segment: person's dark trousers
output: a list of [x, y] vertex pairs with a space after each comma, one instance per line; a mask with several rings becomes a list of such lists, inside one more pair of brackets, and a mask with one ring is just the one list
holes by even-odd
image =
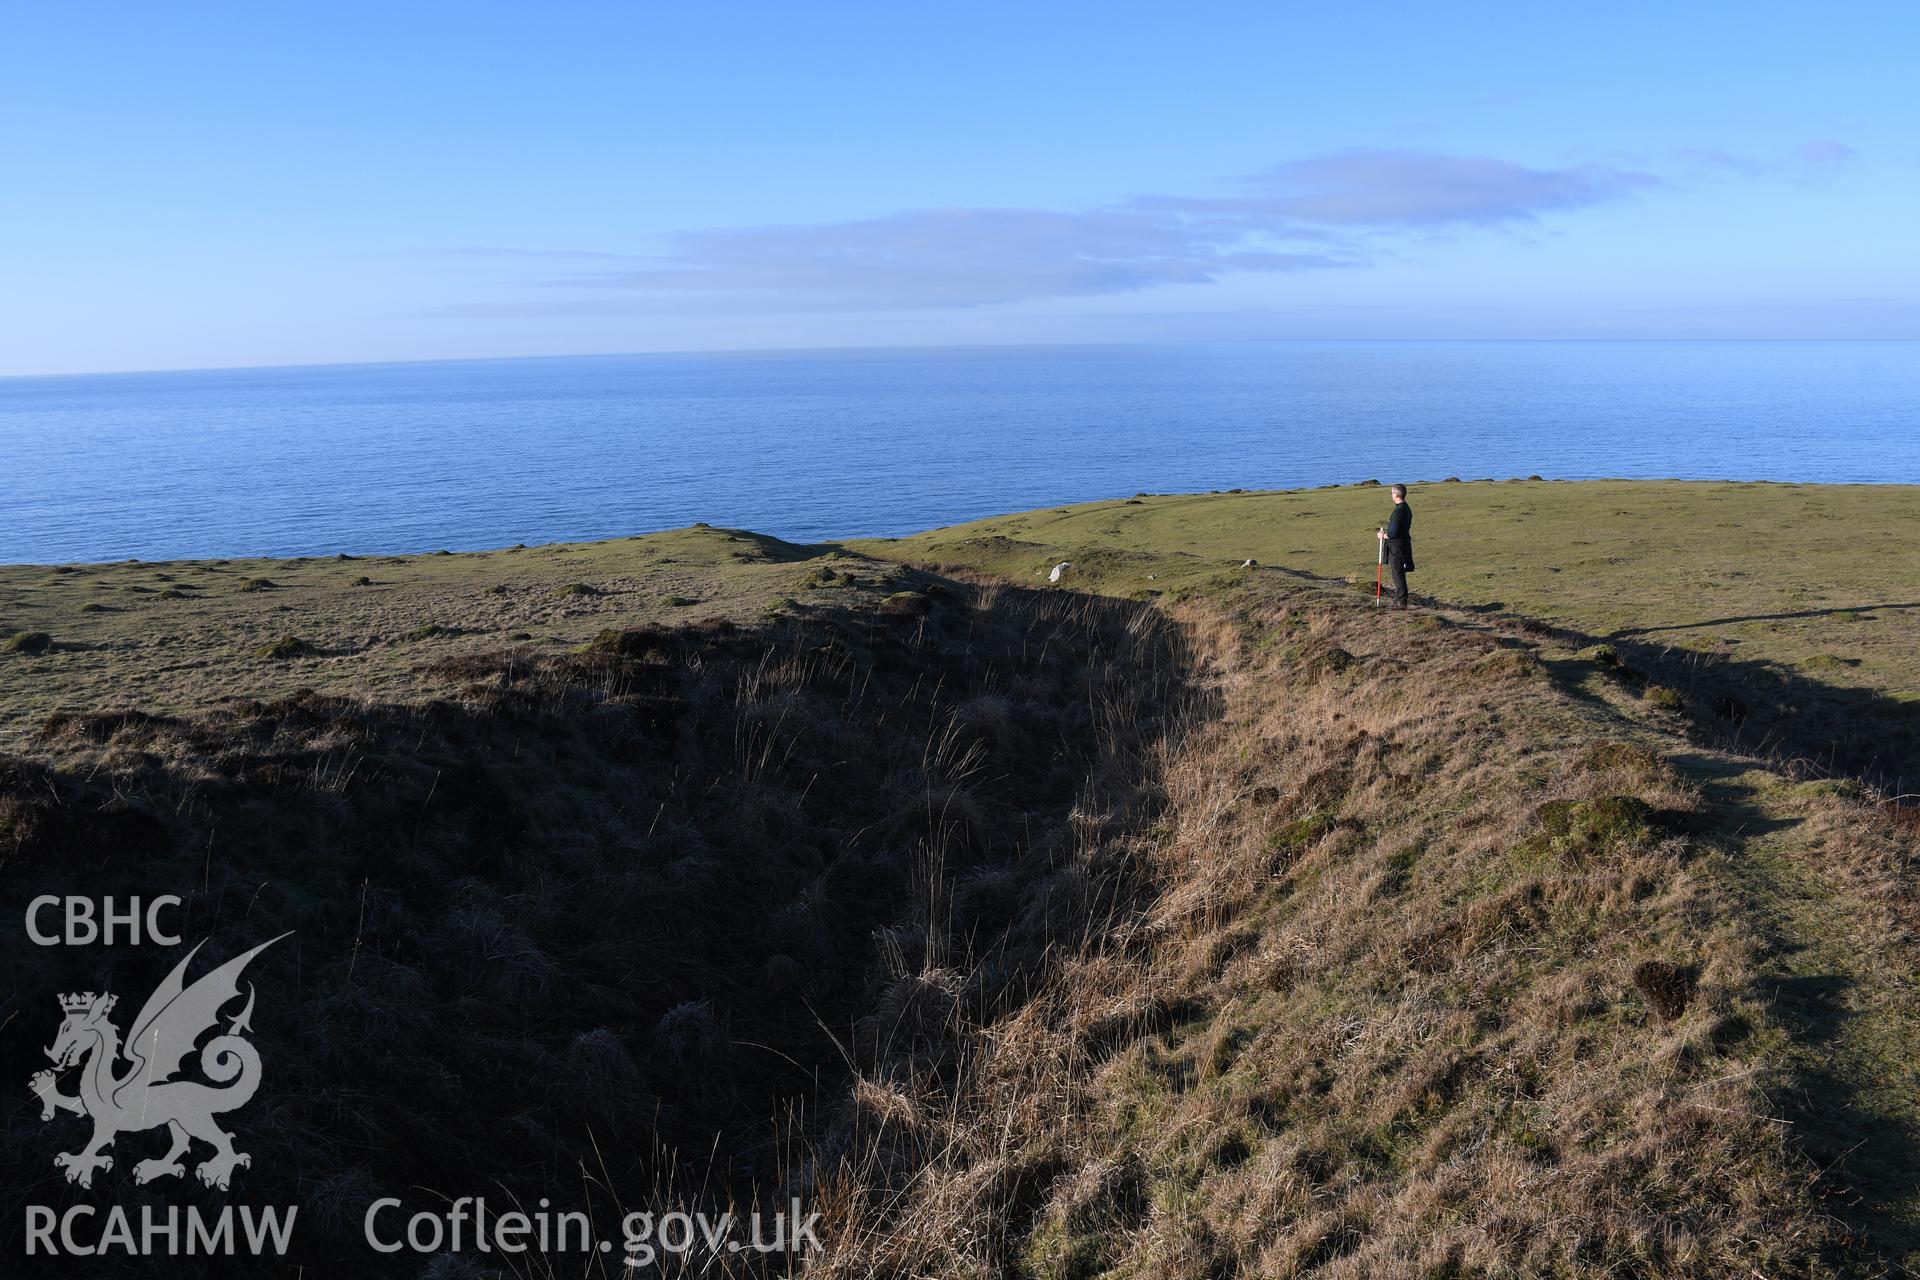
[[1395, 545], [1399, 540], [1391, 538], [1388, 542], [1387, 560], [1392, 588], [1394, 607], [1404, 609], [1408, 607], [1408, 590], [1406, 572], [1407, 555], [1404, 547]]

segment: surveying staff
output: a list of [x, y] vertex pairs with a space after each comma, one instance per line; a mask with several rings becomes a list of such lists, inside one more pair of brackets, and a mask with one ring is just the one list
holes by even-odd
[[1386, 563], [1391, 572], [1394, 606], [1403, 610], [1408, 608], [1408, 593], [1406, 573], [1415, 569], [1411, 537], [1412, 511], [1406, 500], [1406, 485], [1396, 483], [1390, 488], [1394, 506], [1387, 524], [1378, 530], [1378, 537], [1385, 545]]

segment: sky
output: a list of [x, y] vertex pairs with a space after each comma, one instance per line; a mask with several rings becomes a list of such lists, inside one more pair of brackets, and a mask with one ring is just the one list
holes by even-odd
[[1353, 4], [808, 3], [125, 4], [8, 6], [0, 20], [0, 375], [613, 352], [1001, 343], [1524, 338], [1920, 338], [1920, 94], [1913, 89], [1920, 11], [1910, 4]]

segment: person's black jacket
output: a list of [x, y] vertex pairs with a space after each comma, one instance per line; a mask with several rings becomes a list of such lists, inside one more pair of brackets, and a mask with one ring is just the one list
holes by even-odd
[[1401, 502], [1395, 504], [1386, 526], [1387, 540], [1387, 563], [1411, 572], [1415, 567], [1411, 537], [1412, 513], [1409, 503]]

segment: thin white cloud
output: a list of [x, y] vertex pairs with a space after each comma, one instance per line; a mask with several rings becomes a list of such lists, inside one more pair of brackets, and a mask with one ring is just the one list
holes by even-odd
[[533, 249], [497, 246], [475, 245], [443, 251], [449, 256], [510, 259], [573, 260], [617, 260], [630, 256], [598, 250]]
[[[1239, 192], [1226, 195], [1144, 195], [1091, 211], [980, 208], [920, 209], [849, 222], [685, 231], [669, 238], [664, 253], [605, 263], [588, 254], [538, 255], [582, 259], [582, 270], [540, 282], [546, 296], [439, 308], [441, 315], [592, 315], [686, 311], [780, 313], [971, 308], [1029, 300], [1112, 295], [1172, 285], [1209, 285], [1230, 274], [1266, 274], [1362, 267], [1407, 248], [1424, 250], [1465, 232], [1533, 227], [1545, 218], [1622, 200], [1669, 184], [1653, 174], [1600, 165], [1539, 169], [1495, 158], [1400, 150], [1348, 150], [1288, 162], [1238, 180]], [[1838, 157], [1845, 144], [1808, 144], [1802, 154]], [[1700, 167], [1725, 167], [1736, 158], [1701, 152]]]
[[1833, 139], [1817, 139], [1806, 142], [1796, 149], [1795, 157], [1804, 163], [1812, 166], [1829, 167], [1846, 164], [1859, 156], [1856, 149], [1841, 141]]
[[1693, 148], [1677, 152], [1677, 159], [1689, 177], [1777, 178], [1795, 181], [1831, 174], [1860, 157], [1855, 147], [1836, 139], [1827, 138], [1811, 140], [1773, 156], [1757, 156], [1710, 148]]
[[1289, 237], [1238, 219], [1203, 218], [1125, 208], [1087, 212], [959, 208], [919, 210], [853, 222], [684, 232], [672, 238], [668, 253], [620, 269], [585, 271], [544, 282], [547, 288], [587, 294], [629, 294], [624, 305], [593, 298], [477, 304], [450, 309], [457, 314], [588, 314], [675, 309], [692, 300], [765, 310], [824, 311], [975, 307], [1030, 299], [1115, 294], [1166, 285], [1212, 283], [1227, 273], [1300, 271], [1353, 265], [1358, 259], [1325, 237]]
[[1558, 169], [1537, 169], [1490, 157], [1449, 155], [1401, 150], [1350, 150], [1278, 165], [1252, 177], [1249, 184], [1268, 193], [1267, 205], [1275, 215], [1326, 226], [1390, 227], [1487, 226], [1535, 221], [1542, 215], [1611, 202], [1664, 183], [1650, 174], [1597, 165]]

